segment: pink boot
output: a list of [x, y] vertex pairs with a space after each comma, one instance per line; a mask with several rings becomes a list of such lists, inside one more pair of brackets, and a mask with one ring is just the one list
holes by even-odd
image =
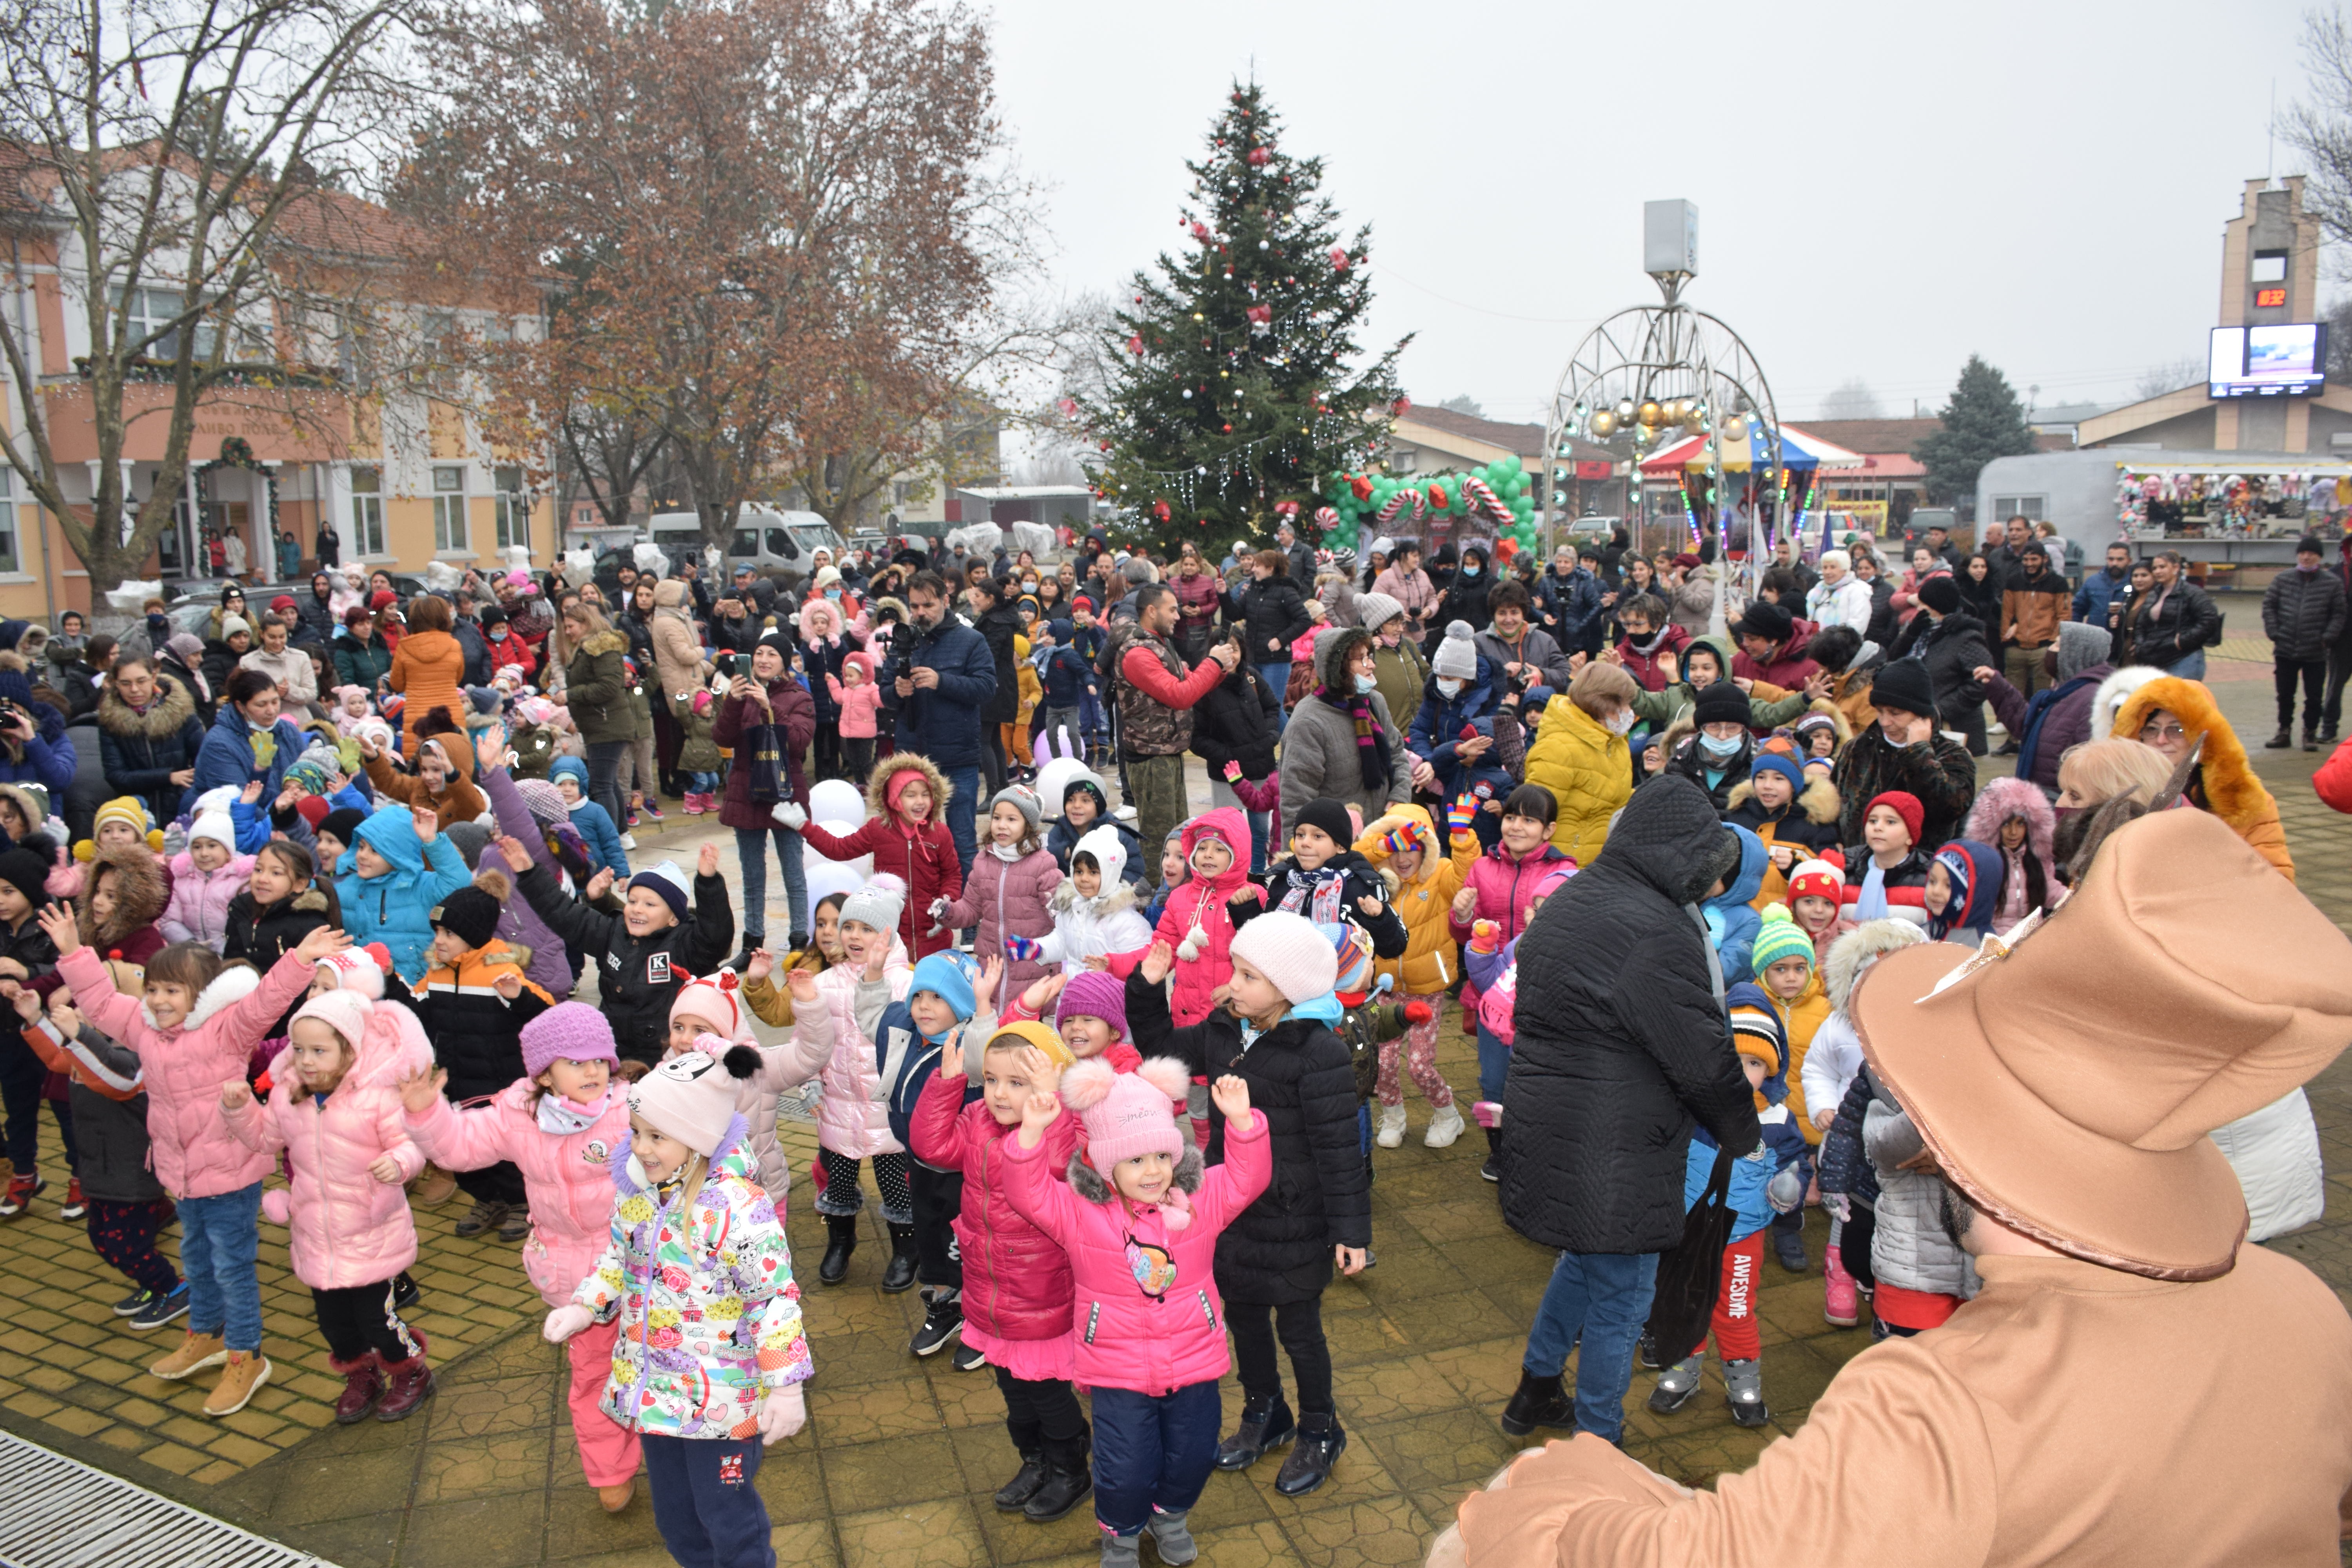
[[1825, 1321], [1833, 1327], [1847, 1328], [1857, 1326], [1859, 1307], [1857, 1280], [1843, 1267], [1842, 1247], [1832, 1246], [1827, 1249], [1825, 1264]]

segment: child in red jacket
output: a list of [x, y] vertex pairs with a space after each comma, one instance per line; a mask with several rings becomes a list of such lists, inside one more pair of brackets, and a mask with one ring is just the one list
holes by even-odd
[[[982, 1097], [966, 1104], [966, 1052], [948, 1048], [923, 1089], [909, 1121], [913, 1151], [925, 1165], [962, 1173], [961, 1205], [953, 1225], [962, 1266], [962, 1340], [992, 1364], [1006, 1406], [1006, 1426], [1022, 1462], [1017, 1474], [994, 1494], [996, 1507], [1043, 1523], [1064, 1517], [1090, 1489], [1087, 1425], [1071, 1385], [1076, 1369], [1070, 1316], [1075, 1289], [1063, 1250], [1011, 1205], [1005, 1186], [1008, 1140], [1017, 1131], [1034, 1088], [1024, 1065], [1027, 1052], [1041, 1052], [1060, 1068], [1076, 1060], [1054, 1031], [1039, 1022], [1014, 1022], [994, 1030], [982, 1053]], [[1046, 1158], [1056, 1170], [1066, 1163], [1076, 1142], [1076, 1122], [1064, 1117], [1048, 1129]]]
[[952, 792], [945, 776], [926, 757], [899, 752], [877, 765], [866, 791], [868, 818], [850, 835], [837, 835], [821, 824], [809, 821], [801, 829], [805, 843], [830, 859], [844, 861], [872, 855], [874, 872], [902, 878], [908, 891], [898, 931], [911, 958], [919, 958], [952, 946], [952, 931], [935, 923], [930, 911], [940, 899], [957, 900], [963, 891], [962, 867], [944, 817]]

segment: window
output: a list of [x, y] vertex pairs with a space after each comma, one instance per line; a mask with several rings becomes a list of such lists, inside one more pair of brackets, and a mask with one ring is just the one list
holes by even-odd
[[494, 470], [493, 479], [496, 506], [497, 545], [501, 549], [512, 546], [529, 547], [529, 505], [523, 486], [521, 471], [519, 468], [501, 468]]
[[916, 487], [914, 482], [901, 480], [893, 482], [894, 505], [904, 506], [908, 504], [910, 497]]
[[2038, 521], [2043, 518], [2044, 497], [2035, 496], [1996, 497], [1993, 517], [2003, 521], [2013, 516], [2023, 516], [2030, 521]]
[[361, 557], [381, 557], [387, 554], [384, 539], [381, 469], [371, 468], [353, 468], [351, 471], [352, 545]]
[[1407, 474], [1413, 472], [1417, 466], [1418, 455], [1415, 449], [1398, 447], [1392, 449], [1389, 464], [1391, 470], [1395, 473]]
[[[142, 289], [126, 290], [117, 286], [111, 292], [114, 303], [128, 306], [124, 342], [133, 342], [180, 317], [183, 310], [182, 293], [176, 289]], [[242, 325], [236, 330], [226, 358], [257, 361], [269, 357], [263, 337]], [[163, 332], [142, 351], [139, 357], [155, 361], [175, 360], [180, 353], [177, 331]], [[217, 343], [217, 326], [210, 321], [200, 321], [194, 331], [194, 355], [199, 362], [213, 359]], [[207, 296], [203, 308], [210, 310], [218, 297]]]
[[469, 550], [466, 515], [465, 470], [461, 466], [436, 466], [432, 471], [433, 498], [436, 552], [464, 552]]
[[4, 465], [0, 465], [0, 573], [15, 574], [19, 571], [16, 536], [16, 510], [14, 499], [14, 472]]
[[2256, 252], [2252, 259], [2251, 280], [2256, 283], [2280, 283], [2285, 280], [2288, 257], [2284, 251]]

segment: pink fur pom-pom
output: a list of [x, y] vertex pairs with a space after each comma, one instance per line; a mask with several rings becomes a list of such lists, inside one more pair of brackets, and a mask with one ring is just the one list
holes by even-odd
[[1172, 1100], [1184, 1100], [1189, 1095], [1191, 1076], [1184, 1064], [1175, 1058], [1155, 1057], [1147, 1058], [1137, 1068], [1137, 1075], [1164, 1093]]
[[869, 879], [868, 886], [891, 893], [904, 896], [908, 890], [907, 883], [900, 878], [887, 872], [878, 872]]
[[1181, 1189], [1171, 1187], [1167, 1196], [1159, 1205], [1162, 1222], [1170, 1232], [1179, 1232], [1188, 1228], [1192, 1220], [1191, 1196]]
[[1066, 1070], [1060, 1080], [1059, 1095], [1064, 1104], [1073, 1110], [1081, 1112], [1101, 1102], [1108, 1095], [1116, 1081], [1116, 1072], [1108, 1063], [1096, 1059], [1079, 1062]]

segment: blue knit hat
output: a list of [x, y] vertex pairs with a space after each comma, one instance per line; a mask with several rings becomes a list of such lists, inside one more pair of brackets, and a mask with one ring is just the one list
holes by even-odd
[[932, 953], [919, 961], [912, 970], [907, 994], [910, 997], [918, 992], [930, 992], [948, 1003], [959, 1021], [971, 1019], [976, 1005], [970, 959], [952, 951]]
[[1801, 763], [1778, 752], [1767, 751], [1757, 753], [1751, 761], [1751, 775], [1766, 772], [1777, 773], [1788, 780], [1793, 794], [1801, 794], [1806, 784]]

